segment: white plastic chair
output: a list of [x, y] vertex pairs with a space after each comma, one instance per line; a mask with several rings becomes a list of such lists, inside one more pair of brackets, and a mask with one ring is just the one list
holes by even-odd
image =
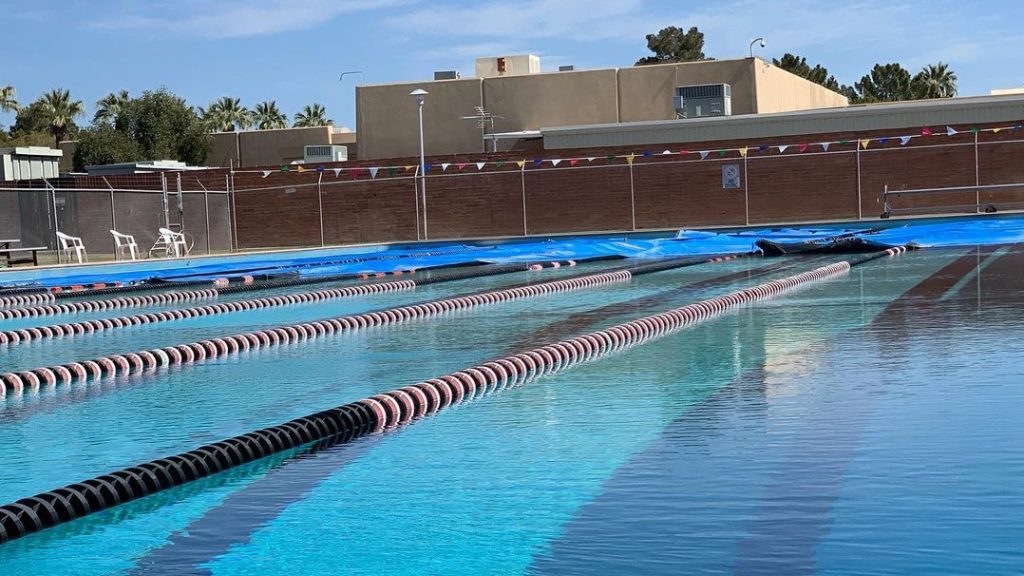
[[133, 236], [131, 235], [120, 233], [115, 230], [110, 230], [115, 242], [115, 260], [122, 260], [126, 255], [133, 261], [138, 259], [138, 246]]
[[158, 230], [162, 241], [167, 247], [167, 256], [180, 257], [188, 255], [190, 249], [186, 241], [186, 235], [182, 232], [175, 232], [167, 228], [159, 228]]
[[66, 257], [70, 264], [72, 251], [75, 257], [80, 264], [87, 261], [87, 256], [85, 248], [80, 237], [71, 236], [58, 231], [56, 234], [60, 244], [60, 250]]

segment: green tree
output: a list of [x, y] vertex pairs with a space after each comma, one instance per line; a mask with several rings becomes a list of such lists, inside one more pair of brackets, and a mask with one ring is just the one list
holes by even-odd
[[835, 77], [829, 74], [828, 69], [818, 64], [812, 68], [807, 62], [805, 57], [800, 57], [790, 53], [785, 53], [781, 59], [773, 59], [774, 65], [787, 71], [811, 81], [836, 92], [841, 92], [841, 87]]
[[241, 104], [240, 99], [226, 96], [213, 102], [204, 110], [200, 108], [203, 121], [213, 130], [226, 132], [246, 129], [252, 126], [253, 120], [253, 114]]
[[860, 81], [855, 83], [857, 95], [856, 101], [865, 103], [880, 102], [890, 102], [914, 99], [914, 94], [911, 88], [911, 74], [898, 63], [890, 63], [888, 64], [876, 64], [869, 74], [862, 77]]
[[96, 103], [97, 109], [93, 121], [95, 123], [111, 123], [115, 121], [120, 113], [131, 99], [128, 90], [121, 90], [116, 93], [110, 93]]
[[19, 108], [19, 105], [16, 99], [16, 92], [14, 88], [10, 86], [0, 86], [0, 112], [18, 112]]
[[692, 27], [687, 31], [675, 26], [671, 26], [662, 29], [656, 34], [648, 34], [646, 37], [648, 48], [655, 55], [644, 57], [637, 61], [637, 65], [708, 60], [703, 51], [704, 41], [704, 34], [696, 27]]
[[333, 120], [326, 118], [326, 111], [324, 107], [318, 103], [304, 106], [301, 112], [295, 114], [295, 118], [294, 127], [312, 127], [333, 125]]
[[79, 143], [80, 154], [76, 151], [75, 164], [77, 170], [87, 165], [144, 160], [178, 160], [193, 165], [202, 165], [213, 143], [207, 129], [194, 110], [181, 98], [162, 89], [156, 91], [146, 91], [139, 98], [131, 99], [125, 104], [112, 124], [102, 123], [89, 130], [83, 131]]
[[287, 127], [287, 115], [283, 113], [278, 109], [275, 101], [272, 100], [259, 103], [256, 106], [253, 113], [253, 119], [256, 125], [259, 130], [279, 129]]
[[54, 138], [55, 147], [59, 147], [59, 143], [66, 138], [74, 126], [74, 119], [84, 113], [83, 103], [78, 100], [72, 100], [68, 90], [58, 88], [45, 93], [41, 98], [41, 109], [48, 129]]
[[80, 131], [73, 159], [74, 169], [78, 171], [84, 171], [86, 166], [138, 161], [143, 159], [139, 147], [125, 131], [119, 130], [109, 123], [100, 123], [93, 127]]
[[957, 76], [946, 63], [938, 62], [937, 64], [925, 66], [911, 81], [913, 96], [918, 99], [949, 98], [956, 96], [957, 92]]

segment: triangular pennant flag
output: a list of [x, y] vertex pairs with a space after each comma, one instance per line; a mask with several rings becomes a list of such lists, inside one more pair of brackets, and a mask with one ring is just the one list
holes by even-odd
[[788, 147], [788, 145], [778, 145], [776, 146], [780, 154], [784, 153], [785, 151]]
[[666, 149], [662, 153], [662, 155], [669, 155], [673, 154], [671, 151]]
[[634, 163], [634, 158], [635, 160], [636, 155], [631, 153], [632, 154], [627, 155], [626, 158], [628, 164], [631, 165]]
[[476, 166], [478, 170], [479, 171], [483, 169], [486, 163], [484, 162], [478, 162], [477, 161]]
[[281, 172], [289, 172], [290, 168], [286, 165], [287, 166], [282, 166], [280, 169]]
[[362, 168], [360, 167], [356, 167], [352, 169], [352, 177], [354, 178], [358, 177], [361, 173], [362, 172]]
[[543, 160], [541, 159], [534, 159], [533, 162], [535, 166], [541, 166], [543, 162]]
[[597, 158], [593, 157], [587, 157], [586, 159], [588, 163], [591, 163]]
[[467, 163], [457, 163], [456, 166], [459, 171], [461, 171], [465, 168], [466, 164]]
[[378, 167], [371, 167], [368, 169], [371, 177], [371, 179], [375, 179], [378, 173], [379, 169]]
[[451, 164], [449, 163], [442, 163], [441, 166], [443, 172], [446, 171]]
[[617, 156], [611, 155], [607, 155], [606, 158], [607, 162], [610, 163], [614, 161], [616, 157]]
[[573, 158], [569, 160], [569, 165], [572, 167], [576, 166], [578, 162], [578, 159], [574, 158]]
[[556, 166], [563, 160], [559, 159], [551, 159], [550, 161], [552, 165], [552, 166]]
[[517, 166], [521, 169], [524, 168], [526, 161], [524, 160], [518, 160], [520, 161], [516, 161]]
[[869, 145], [871, 140], [866, 138], [859, 141], [862, 148], [867, 149]]
[[738, 149], [740, 156], [745, 158], [747, 155], [748, 151], [748, 147], [742, 147]]
[[322, 165], [318, 165], [316, 169], [316, 170], [318, 173], [322, 173], [324, 172], [324, 168]]
[[270, 170], [263, 170], [262, 173], [262, 178], [266, 178], [274, 171]]
[[768, 145], [759, 145], [757, 148], [759, 152], [763, 153], [768, 151], [769, 147]]
[[406, 172], [413, 170], [414, 168], [414, 166], [410, 165], [407, 165], [403, 167]]
[[710, 152], [708, 151], [699, 151], [699, 156], [700, 154], [701, 159], [706, 159]]
[[840, 140], [839, 143], [841, 145], [847, 145], [849, 144], [849, 140], [843, 139], [844, 140]]
[[649, 157], [653, 154], [649, 151], [643, 151], [642, 154], [643, 157]]
[[333, 168], [332, 171], [333, 171], [336, 178], [340, 175], [340, 173], [342, 170], [342, 168]]
[[296, 166], [296, 171], [300, 173], [302, 173], [306, 171], [306, 170], [303, 166], [299, 165]]
[[912, 137], [913, 136], [906, 135], [908, 136], [901, 136], [900, 138], [901, 146], [906, 146], [910, 141]]
[[433, 165], [429, 163], [425, 163], [423, 166], [423, 173], [429, 172]]
[[394, 176], [396, 172], [396, 168], [394, 167], [387, 167], [386, 170], [388, 176]]
[[994, 128], [991, 129], [991, 130], [993, 134], [996, 134], [1004, 128], [996, 127]]
[[959, 132], [950, 126], [946, 126], [946, 135], [949, 136], [953, 136], [957, 134]]
[[932, 134], [932, 130], [928, 127], [923, 127], [921, 131], [921, 135], [924, 136], [931, 136]]
[[833, 143], [829, 142], [821, 142], [820, 144], [824, 151], [828, 152], [830, 145]]
[[495, 163], [496, 168], [502, 168], [505, 163], [505, 161], [501, 160], [497, 161]]
[[809, 147], [807, 143], [802, 143], [798, 145], [798, 151], [802, 153], [807, 151]]
[[719, 150], [718, 149], [717, 153], [719, 157], [723, 157], [727, 154], [729, 150], [723, 149]]
[[889, 141], [889, 137], [882, 137], [878, 138], [879, 143], [883, 144], [883, 145], [887, 143]]
[[980, 130], [976, 127], [971, 127], [970, 131], [973, 133], [977, 134], [979, 131]]

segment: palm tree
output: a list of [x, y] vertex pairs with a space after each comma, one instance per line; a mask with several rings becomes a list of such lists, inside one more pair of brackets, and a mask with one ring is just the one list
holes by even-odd
[[307, 127], [326, 126], [333, 125], [333, 120], [326, 119], [326, 111], [324, 107], [318, 103], [304, 106], [301, 112], [295, 114], [295, 118], [294, 127]]
[[116, 122], [118, 115], [121, 114], [131, 99], [128, 90], [122, 90], [116, 93], [110, 93], [96, 103], [97, 109], [93, 121], [99, 123]]
[[913, 79], [912, 83], [915, 97], [919, 99], [938, 98], [950, 98], [956, 96], [957, 90], [957, 77], [947, 64], [941, 62], [924, 67]]
[[0, 112], [17, 112], [20, 108], [15, 97], [15, 89], [10, 86], [0, 86]]
[[219, 100], [211, 103], [205, 110], [199, 108], [200, 117], [212, 130], [221, 131], [232, 131], [249, 128], [253, 122], [253, 115], [249, 110], [242, 106], [239, 99], [225, 96]]
[[259, 103], [256, 106], [253, 113], [253, 119], [259, 130], [279, 129], [287, 127], [287, 115], [281, 112], [276, 105], [276, 101], [271, 100]]
[[74, 125], [74, 119], [84, 113], [83, 103], [78, 100], [72, 100], [68, 90], [58, 88], [44, 94], [41, 99], [43, 114], [49, 129], [55, 140], [55, 147], [59, 147], [59, 143], [67, 136], [69, 125]]

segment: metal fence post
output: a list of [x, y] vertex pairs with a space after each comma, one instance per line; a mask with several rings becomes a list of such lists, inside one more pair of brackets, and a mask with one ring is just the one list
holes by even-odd
[[523, 230], [524, 236], [528, 236], [528, 231], [527, 208], [526, 197], [525, 174], [525, 163], [520, 167], [521, 175], [522, 210], [523, 214]]
[[323, 175], [322, 171], [318, 175], [317, 187], [318, 199], [318, 208], [319, 224], [321, 247], [325, 247], [325, 238], [324, 223], [322, 201], [322, 188], [321, 184]]
[[634, 174], [632, 158], [629, 158], [630, 162], [628, 163], [630, 183], [631, 209], [631, 214], [632, 230], [636, 232], [636, 224], [635, 199]]

